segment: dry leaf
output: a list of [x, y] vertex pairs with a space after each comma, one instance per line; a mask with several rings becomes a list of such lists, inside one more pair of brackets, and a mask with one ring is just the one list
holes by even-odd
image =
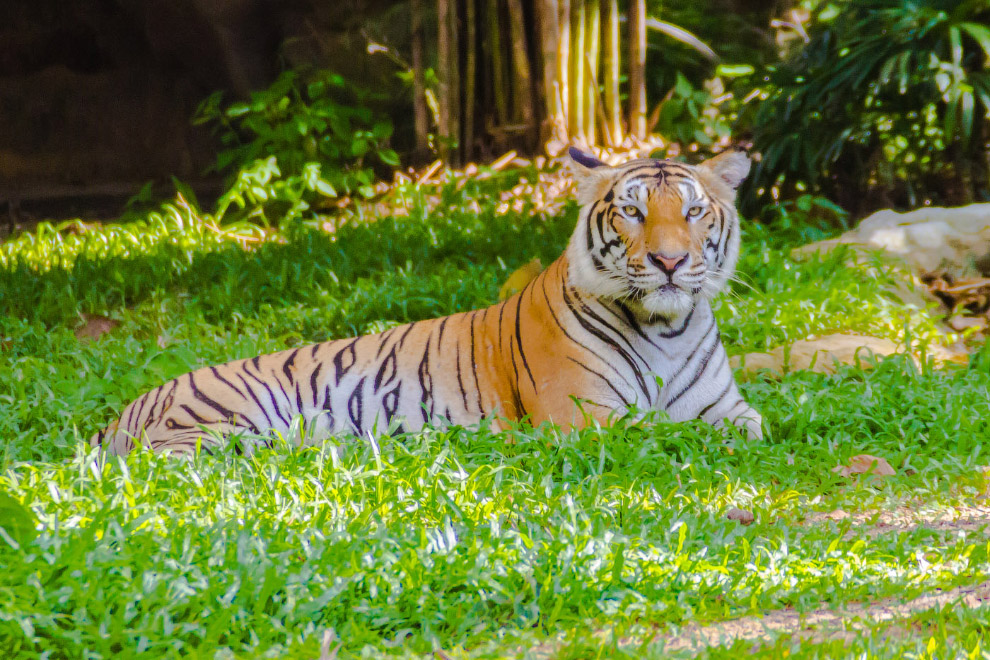
[[897, 473], [884, 458], [874, 456], [866, 454], [861, 454], [851, 458], [849, 464], [837, 466], [831, 470], [837, 473], [844, 477], [867, 473], [879, 476], [891, 476]]
[[120, 322], [109, 318], [97, 315], [82, 314], [83, 324], [75, 329], [74, 333], [77, 339], [81, 341], [88, 340], [95, 340], [108, 333], [120, 325]]
[[730, 508], [725, 516], [730, 520], [736, 521], [743, 525], [747, 525], [752, 524], [755, 520], [754, 514], [748, 510], [737, 508]]

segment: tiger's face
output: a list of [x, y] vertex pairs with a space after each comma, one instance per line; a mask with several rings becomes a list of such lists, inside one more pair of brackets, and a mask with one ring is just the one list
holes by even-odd
[[571, 283], [593, 295], [621, 300], [650, 317], [679, 318], [690, 312], [700, 299], [710, 299], [722, 289], [735, 268], [739, 246], [738, 217], [735, 208], [735, 190], [748, 173], [751, 160], [741, 151], [725, 152], [696, 166], [670, 161], [640, 159], [612, 167], [572, 148], [571, 157], [578, 199], [584, 208], [568, 249]]

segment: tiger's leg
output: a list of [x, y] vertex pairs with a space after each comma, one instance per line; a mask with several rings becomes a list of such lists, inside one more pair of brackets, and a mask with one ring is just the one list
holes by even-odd
[[700, 354], [707, 356], [702, 363], [689, 362], [686, 374], [672, 380], [670, 390], [665, 394], [666, 408], [672, 419], [676, 421], [699, 418], [718, 428], [723, 426], [726, 421], [744, 430], [751, 439], [758, 440], [763, 438], [762, 416], [744, 400], [739, 391], [724, 348], [716, 333], [709, 350]]

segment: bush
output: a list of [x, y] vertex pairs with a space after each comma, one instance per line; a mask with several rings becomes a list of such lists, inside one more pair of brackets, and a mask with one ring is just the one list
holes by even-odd
[[764, 203], [773, 191], [786, 198], [801, 190], [823, 192], [842, 205], [861, 212], [882, 206], [914, 206], [923, 202], [962, 203], [987, 194], [984, 145], [989, 134], [985, 118], [990, 110], [990, 75], [983, 69], [990, 52], [990, 10], [985, 3], [954, 0], [869, 0], [849, 4], [831, 20], [820, 20], [807, 46], [794, 57], [770, 71], [768, 97], [755, 116], [754, 141], [763, 158], [750, 182], [749, 204]]
[[269, 213], [278, 218], [295, 218], [321, 198], [333, 198], [342, 193], [372, 196], [374, 175], [370, 166], [376, 162], [388, 167], [398, 166], [398, 156], [386, 144], [392, 133], [392, 123], [364, 106], [369, 94], [347, 83], [340, 75], [321, 70], [305, 78], [293, 71], [286, 71], [267, 89], [252, 94], [250, 100], [224, 106], [221, 91], [210, 95], [197, 110], [193, 123], [214, 125], [225, 148], [218, 153], [215, 170], [232, 174], [229, 190], [219, 200], [218, 215], [222, 216], [232, 204], [247, 210], [249, 216], [267, 221]]

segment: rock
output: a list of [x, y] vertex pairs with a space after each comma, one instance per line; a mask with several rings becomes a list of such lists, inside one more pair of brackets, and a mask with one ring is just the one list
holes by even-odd
[[737, 508], [732, 508], [727, 511], [726, 517], [727, 519], [736, 521], [743, 525], [747, 525], [752, 524], [755, 520], [754, 514], [748, 510]]
[[862, 454], [851, 457], [848, 465], [838, 465], [831, 470], [847, 478], [853, 475], [866, 474], [871, 474], [879, 476], [892, 476], [897, 473], [888, 462], [883, 458], [866, 454]]
[[813, 243], [796, 249], [792, 254], [798, 256], [831, 250], [839, 245], [850, 245], [870, 249], [879, 249], [904, 261], [919, 273], [948, 272], [957, 277], [972, 276], [990, 257], [990, 203], [979, 203], [956, 208], [928, 207], [904, 213], [885, 210], [877, 212], [863, 220], [858, 227], [834, 239]]
[[[754, 373], [761, 370], [768, 370], [778, 375], [798, 370], [810, 370], [820, 373], [835, 373], [837, 364], [857, 365], [865, 369], [873, 368], [873, 358], [887, 356], [903, 352], [903, 346], [884, 338], [837, 333], [818, 338], [797, 341], [787, 346], [780, 346], [767, 353], [752, 353], [731, 357], [730, 364], [735, 368], [740, 368], [746, 373]], [[968, 357], [964, 352], [956, 352], [940, 346], [935, 345], [927, 347], [927, 355], [932, 356], [937, 363], [954, 362], [966, 364]], [[912, 355], [917, 363], [920, 356]]]
[[119, 321], [106, 317], [98, 315], [92, 315], [83, 313], [82, 315], [82, 324], [74, 330], [74, 334], [79, 341], [90, 341], [95, 340], [112, 331], [121, 324]]

